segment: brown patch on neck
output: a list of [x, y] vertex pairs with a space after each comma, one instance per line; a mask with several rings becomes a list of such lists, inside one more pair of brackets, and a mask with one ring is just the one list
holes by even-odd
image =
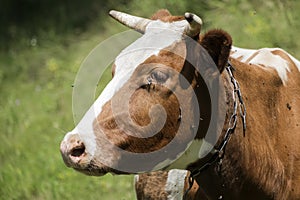
[[[242, 122], [239, 118], [234, 134], [228, 144], [226, 150], [225, 157], [223, 161], [221, 178], [225, 180], [226, 185], [225, 189], [229, 192], [223, 192], [231, 195], [234, 191], [238, 196], [234, 198], [241, 199], [250, 198], [267, 199], [297, 199], [300, 193], [291, 192], [292, 187], [297, 188], [298, 181], [300, 176], [298, 170], [300, 165], [292, 159], [300, 154], [299, 148], [294, 145], [299, 143], [299, 129], [296, 125], [297, 120], [299, 120], [299, 106], [297, 111], [293, 111], [295, 104], [291, 109], [287, 108], [287, 102], [299, 102], [298, 93], [291, 91], [291, 88], [299, 88], [299, 76], [291, 78], [286, 88], [280, 83], [276, 71], [267, 71], [259, 67], [255, 67], [245, 63], [240, 62], [236, 59], [231, 58], [231, 62], [235, 69], [234, 73], [235, 77], [240, 84], [244, 102], [247, 109], [247, 126], [245, 138], [243, 135], [242, 126]], [[215, 176], [217, 181], [221, 177], [214, 172], [208, 176], [210, 180]], [[294, 83], [292, 80], [298, 80]], [[231, 198], [224, 195], [225, 198]], [[211, 184], [215, 187], [215, 183]]]

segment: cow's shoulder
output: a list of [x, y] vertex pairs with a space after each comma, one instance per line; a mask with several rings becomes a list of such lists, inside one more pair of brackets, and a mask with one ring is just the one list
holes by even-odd
[[269, 71], [272, 69], [276, 71], [284, 86], [286, 84], [289, 78], [289, 73], [295, 71], [300, 72], [300, 62], [295, 58], [291, 55], [282, 49], [278, 48], [271, 48], [251, 49], [247, 49], [236, 47], [232, 47], [231, 57], [238, 60], [243, 63], [264, 69], [265, 71]]

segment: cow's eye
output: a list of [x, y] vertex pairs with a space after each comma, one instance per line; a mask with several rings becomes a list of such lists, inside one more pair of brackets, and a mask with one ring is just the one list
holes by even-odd
[[158, 83], [162, 83], [166, 82], [166, 81], [169, 77], [169, 75], [161, 71], [153, 71], [150, 76], [152, 80], [154, 80]]

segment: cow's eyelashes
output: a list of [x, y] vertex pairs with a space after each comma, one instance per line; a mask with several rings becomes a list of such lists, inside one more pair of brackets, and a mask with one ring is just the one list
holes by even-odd
[[162, 83], [167, 82], [165, 81], [169, 78], [168, 74], [165, 73], [161, 71], [154, 71], [150, 74], [150, 78], [154, 81], [158, 83]]
[[153, 90], [155, 89], [155, 85], [158, 84], [164, 84], [167, 80], [169, 77], [169, 75], [163, 72], [159, 71], [152, 71], [150, 75], [148, 76], [146, 80], [146, 84], [142, 85], [141, 88], [145, 89], [149, 92], [151, 91], [149, 90]]

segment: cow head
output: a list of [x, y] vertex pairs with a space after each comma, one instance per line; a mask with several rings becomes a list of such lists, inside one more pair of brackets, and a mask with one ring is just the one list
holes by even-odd
[[[204, 73], [210, 81], [216, 79], [216, 74], [222, 71], [228, 58], [231, 44], [231, 39], [228, 34], [220, 30], [210, 31], [200, 38], [200, 31], [202, 22], [200, 18], [193, 14], [187, 13], [183, 16], [172, 16], [167, 10], [161, 10], [150, 19], [145, 19], [111, 10], [110, 15], [127, 26], [140, 32], [144, 35], [122, 51], [117, 57], [113, 66], [113, 78], [76, 127], [65, 136], [61, 144], [61, 152], [66, 165], [90, 175], [102, 175], [108, 172], [115, 173], [133, 173], [149, 171], [163, 168], [182, 155], [194, 138], [203, 138], [209, 124], [210, 110], [210, 98], [208, 92], [207, 83], [202, 77]], [[201, 123], [202, 116], [209, 118]], [[203, 72], [200, 76], [199, 68]], [[212, 66], [217, 66], [215, 71]]]

